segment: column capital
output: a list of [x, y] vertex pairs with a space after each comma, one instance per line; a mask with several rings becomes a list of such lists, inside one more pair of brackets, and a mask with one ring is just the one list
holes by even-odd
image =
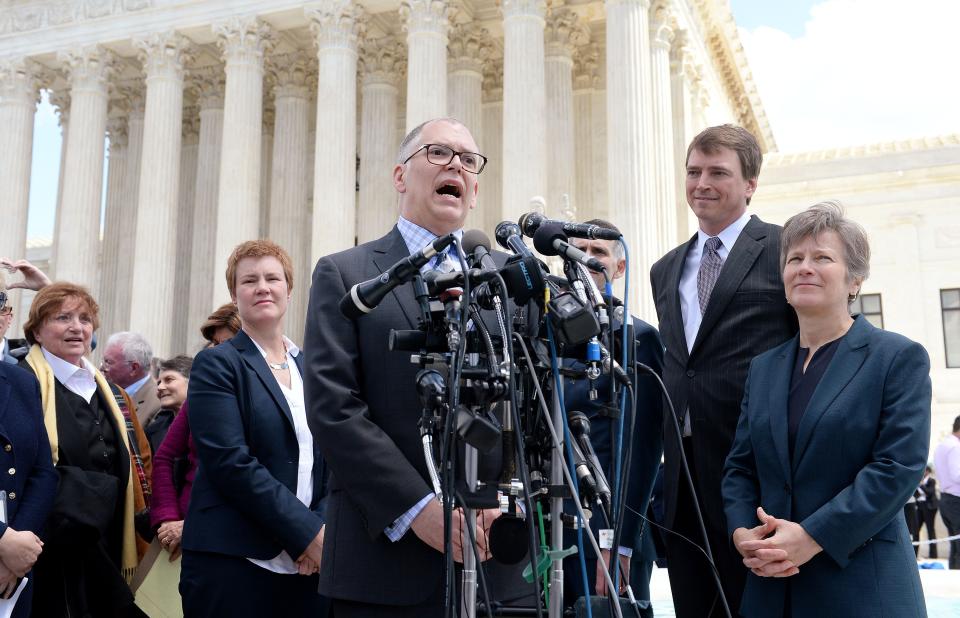
[[483, 81], [482, 86], [483, 102], [495, 102], [503, 100], [503, 70], [504, 72], [503, 58], [490, 58], [484, 63], [483, 72]]
[[268, 24], [253, 16], [240, 16], [231, 18], [213, 25], [213, 30], [226, 63], [231, 64], [254, 64], [262, 66], [265, 53], [272, 49], [276, 39], [274, 32]]
[[43, 79], [41, 74], [42, 70], [40, 66], [28, 59], [23, 57], [0, 58], [0, 100], [13, 100], [25, 105], [34, 105], [39, 102], [39, 92]]
[[675, 19], [666, 4], [662, 2], [658, 2], [652, 9], [650, 17], [650, 41], [652, 48], [656, 48], [669, 50], [674, 39], [676, 27], [675, 26]]
[[376, 39], [367, 39], [362, 42], [361, 47], [360, 64], [361, 82], [363, 86], [378, 84], [384, 84], [398, 88], [406, 69], [406, 46], [393, 35]]
[[60, 127], [65, 127], [69, 120], [69, 113], [71, 102], [70, 89], [67, 87], [56, 90], [51, 90], [49, 94], [49, 100], [58, 115], [58, 123]]
[[175, 31], [154, 33], [135, 39], [133, 43], [138, 50], [138, 54], [143, 66], [146, 78], [161, 77], [171, 79], [183, 79], [185, 64], [193, 58], [190, 52], [192, 44], [190, 40]]
[[608, 6], [624, 5], [627, 6], [634, 5], [639, 7], [645, 10], [649, 10], [651, 4], [651, 0], [604, 0], [605, 5]]
[[127, 145], [128, 141], [128, 120], [126, 115], [108, 116], [107, 129], [110, 141], [110, 147], [111, 151], [116, 147], [123, 147]]
[[208, 109], [222, 109], [224, 105], [225, 87], [225, 74], [223, 65], [213, 65], [191, 70], [189, 87], [193, 92], [201, 111]]
[[592, 43], [578, 47], [573, 56], [574, 68], [573, 72], [574, 86], [575, 90], [589, 89], [597, 86], [599, 77], [599, 64], [600, 54], [596, 44]]
[[310, 70], [307, 54], [299, 50], [293, 52], [271, 56], [268, 60], [267, 67], [267, 77], [273, 85], [273, 92], [275, 97], [287, 97], [308, 98], [310, 94], [309, 85], [309, 74]]
[[183, 145], [197, 145], [199, 141], [200, 120], [199, 115], [200, 108], [196, 105], [188, 105], [183, 108], [182, 117], [182, 140]]
[[551, 7], [547, 13], [544, 35], [546, 57], [556, 56], [571, 59], [576, 48], [588, 43], [590, 39], [590, 33], [589, 29], [576, 12], [568, 8], [561, 6], [556, 8]]
[[504, 20], [512, 18], [525, 18], [530, 17], [544, 20], [546, 12], [546, 0], [500, 0], [500, 7]]
[[441, 37], [446, 40], [449, 24], [450, 11], [446, 0], [401, 0], [399, 11], [403, 30], [409, 34], [429, 34]]
[[317, 2], [308, 4], [304, 8], [305, 15], [309, 21], [319, 49], [330, 48], [342, 48], [356, 52], [359, 38], [364, 34], [366, 23], [366, 13], [363, 7], [349, 0], [329, 0], [325, 2]]
[[482, 74], [484, 70], [484, 65], [491, 56], [493, 48], [489, 31], [475, 22], [454, 25], [450, 31], [448, 43], [449, 63], [448, 70], [453, 71], [471, 71]]
[[106, 96], [110, 79], [115, 72], [115, 57], [113, 53], [97, 45], [90, 45], [59, 52], [58, 59], [64, 64], [64, 70], [71, 87], [71, 94], [81, 91], [87, 91]]

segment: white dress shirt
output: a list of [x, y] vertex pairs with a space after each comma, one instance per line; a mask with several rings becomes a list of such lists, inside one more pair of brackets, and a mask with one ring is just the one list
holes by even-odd
[[946, 437], [937, 447], [934, 454], [934, 469], [940, 484], [941, 493], [946, 493], [960, 498], [960, 438], [952, 434]]
[[[287, 350], [287, 362], [290, 373], [291, 385], [288, 389], [278, 378], [277, 382], [290, 408], [298, 445], [298, 469], [296, 493], [297, 499], [309, 508], [313, 498], [313, 468], [314, 464], [313, 449], [313, 438], [307, 422], [302, 378], [295, 362], [294, 357], [300, 354], [299, 348], [288, 338], [284, 337]], [[296, 574], [298, 570], [294, 560], [285, 550], [272, 559], [268, 560], [247, 559], [251, 562], [270, 571], [282, 574]], [[266, 351], [253, 339], [257, 348], [266, 360]]]
[[56, 378], [62, 385], [72, 392], [80, 396], [89, 403], [98, 388], [95, 379], [95, 367], [85, 357], [81, 357], [81, 366], [75, 365], [51, 353], [41, 346], [41, 350]]

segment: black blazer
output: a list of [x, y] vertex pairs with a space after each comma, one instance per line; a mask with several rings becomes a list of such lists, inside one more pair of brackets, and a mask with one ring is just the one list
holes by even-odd
[[[388, 336], [391, 329], [416, 329], [419, 311], [411, 285], [397, 286], [371, 313], [354, 320], [345, 319], [338, 308], [339, 301], [354, 284], [377, 276], [410, 253], [396, 226], [380, 239], [319, 259], [314, 272], [305, 332], [307, 401], [310, 427], [330, 468], [330, 490], [320, 583], [321, 593], [334, 598], [393, 605], [413, 605], [422, 602], [440, 585], [444, 563], [442, 554], [422, 543], [411, 530], [395, 543], [383, 531], [431, 491], [417, 424], [423, 410], [414, 387], [418, 366], [411, 363], [409, 352], [388, 352]], [[498, 466], [498, 461], [481, 459], [481, 466]], [[494, 258], [501, 265], [507, 256], [495, 251]]]
[[[323, 526], [322, 502], [326, 473], [324, 461], [314, 442], [313, 501], [309, 508], [297, 499], [298, 446], [291, 412], [285, 398], [261, 353], [242, 329], [233, 339], [219, 346], [201, 351], [192, 365], [188, 395], [189, 422], [199, 461], [183, 532], [183, 547], [188, 550], [211, 552], [257, 559], [271, 559], [284, 550], [296, 561]], [[297, 366], [303, 376], [302, 353], [295, 358]]]
[[[665, 255], [651, 268], [651, 281], [661, 334], [665, 347], [663, 379], [680, 420], [688, 407], [691, 416], [693, 447], [696, 453], [697, 488], [705, 518], [718, 523], [724, 521], [720, 484], [723, 465], [733, 440], [749, 363], [757, 355], [787, 340], [798, 331], [795, 313], [786, 302], [779, 264], [780, 227], [763, 222], [754, 215], [749, 220], [727, 257], [713, 291], [692, 350], [688, 353], [680, 304], [679, 285], [687, 253], [696, 244], [697, 236]], [[680, 480], [679, 445], [669, 416], [664, 414], [665, 477], [664, 482], [665, 521], [668, 527], [673, 524]]]

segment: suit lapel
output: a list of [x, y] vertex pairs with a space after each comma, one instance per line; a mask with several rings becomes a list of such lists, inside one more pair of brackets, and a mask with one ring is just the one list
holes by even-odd
[[696, 244], [698, 235], [694, 234], [688, 242], [678, 247], [667, 272], [667, 290], [669, 290], [667, 312], [670, 317], [667, 322], [669, 326], [668, 331], [665, 335], [668, 339], [667, 346], [679, 351], [682, 361], [687, 362], [689, 355], [686, 340], [679, 288], [684, 266], [688, 253]]
[[761, 241], [767, 234], [759, 227], [759, 219], [752, 215], [727, 257], [712, 292], [692, 349], [691, 355], [714, 327], [763, 249]]
[[793, 469], [796, 469], [811, 438], [812, 433], [818, 422], [834, 400], [858, 372], [869, 352], [868, 340], [870, 332], [873, 328], [864, 318], [858, 317], [843, 339], [839, 342], [837, 350], [815, 390], [805, 411], [798, 427], [794, 452]]
[[240, 330], [229, 342], [237, 349], [245, 363], [255, 372], [292, 428], [294, 427], [291, 411], [276, 379], [267, 365], [266, 360], [252, 340], [244, 331]]
[[[398, 229], [394, 226], [390, 233], [382, 238], [374, 245], [372, 261], [380, 273], [385, 272], [397, 262], [402, 259], [410, 256], [410, 251]], [[413, 311], [417, 304], [412, 285], [404, 284], [393, 289], [391, 293], [408, 322], [410, 327], [414, 328], [418, 327], [416, 316]]]
[[798, 345], [798, 337], [794, 337], [791, 341], [781, 347], [780, 353], [775, 356], [767, 370], [772, 377], [769, 385], [768, 402], [767, 408], [770, 412], [770, 427], [775, 448], [786, 480], [792, 478], [789, 456], [788, 437], [788, 408], [790, 383]]

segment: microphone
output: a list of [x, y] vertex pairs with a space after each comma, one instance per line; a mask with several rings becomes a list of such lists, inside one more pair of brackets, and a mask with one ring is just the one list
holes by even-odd
[[502, 221], [496, 226], [495, 233], [496, 240], [500, 246], [510, 251], [523, 257], [532, 257], [533, 255], [522, 239], [522, 233], [520, 227], [516, 224], [510, 221]]
[[599, 498], [605, 506], [610, 504], [611, 491], [598, 458], [590, 440], [590, 422], [582, 412], [572, 411], [568, 413], [568, 425], [571, 433], [592, 465]]
[[582, 450], [576, 441], [572, 441], [571, 445], [574, 461], [574, 467], [577, 478], [582, 490], [586, 493], [591, 503], [601, 499], [600, 487], [591, 471], [590, 467]]
[[547, 219], [544, 215], [538, 212], [530, 212], [521, 216], [519, 220], [519, 226], [524, 234], [529, 237], [533, 237], [538, 230], [545, 224], [553, 224], [560, 225], [564, 233], [569, 237], [603, 240], [618, 240], [621, 235], [617, 232], [607, 228], [592, 224], [566, 222]]
[[605, 268], [601, 262], [595, 258], [589, 256], [584, 252], [571, 245], [567, 242], [568, 237], [558, 223], [548, 223], [541, 226], [534, 235], [534, 247], [543, 255], [549, 256], [554, 255], [560, 255], [568, 259], [582, 264], [592, 270], [599, 272], [605, 272]]
[[494, 560], [502, 564], [510, 565], [520, 563], [528, 555], [527, 528], [525, 521], [515, 514], [504, 513], [491, 524], [488, 536], [490, 551]]
[[480, 230], [475, 229], [464, 232], [461, 245], [470, 260], [471, 265], [479, 268], [483, 270], [498, 270], [498, 266], [493, 259], [490, 253], [491, 245], [490, 241], [486, 234]]
[[414, 254], [400, 260], [386, 271], [377, 277], [354, 285], [341, 300], [339, 306], [341, 313], [349, 319], [355, 319], [373, 310], [390, 291], [413, 278], [422, 266], [428, 263], [433, 256], [442, 251], [453, 242], [454, 236], [450, 234], [443, 237], [439, 237]]

